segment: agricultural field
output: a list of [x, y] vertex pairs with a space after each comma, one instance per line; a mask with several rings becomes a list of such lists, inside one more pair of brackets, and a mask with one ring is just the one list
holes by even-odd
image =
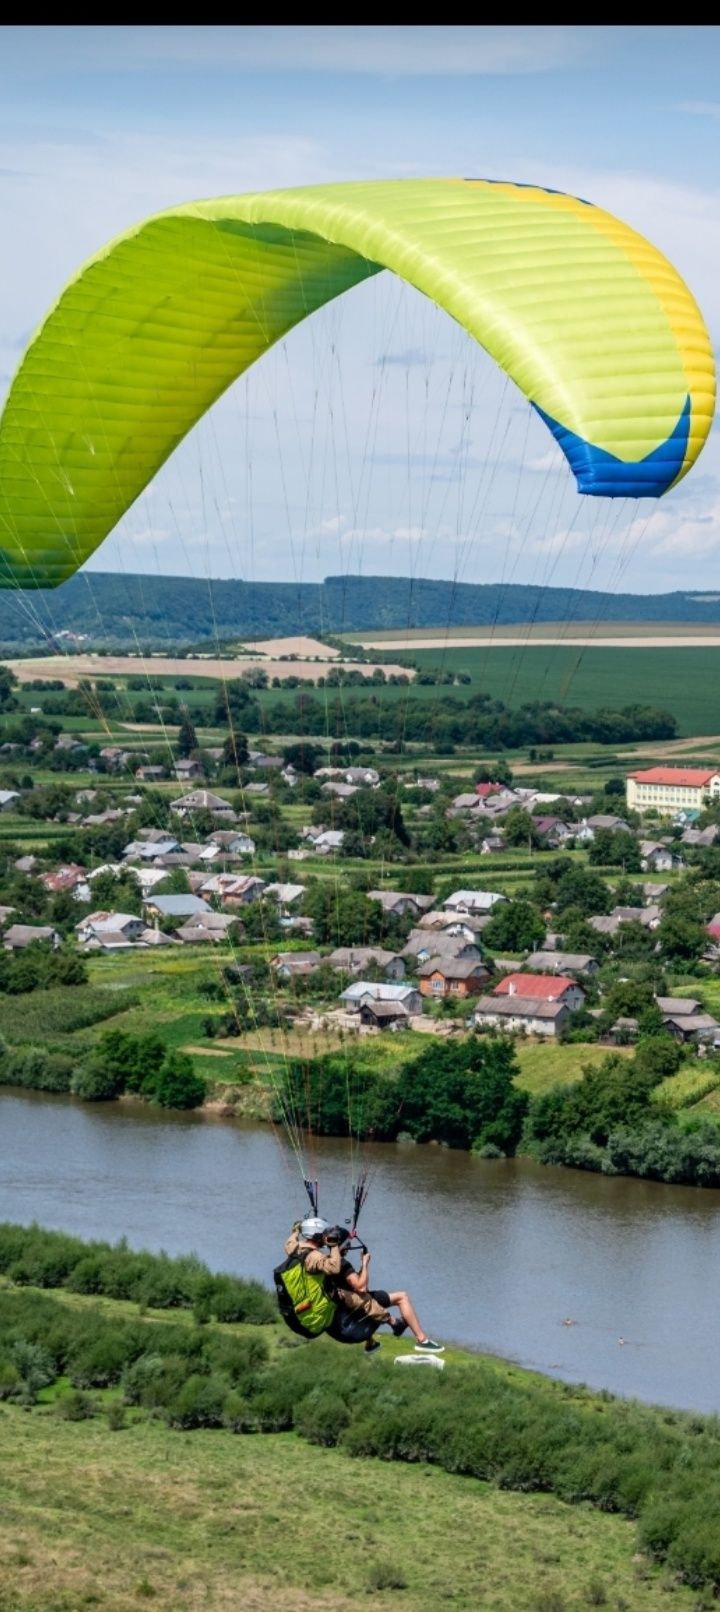
[[488, 646], [463, 648], [456, 645], [437, 650], [413, 650], [412, 657], [419, 667], [441, 663], [444, 669], [468, 674], [472, 678], [471, 690], [481, 690], [513, 708], [539, 699], [591, 711], [605, 706], [617, 710], [634, 703], [652, 705], [662, 703], [676, 719], [681, 737], [714, 735], [720, 727], [720, 703], [717, 692], [720, 675], [720, 647], [639, 648], [554, 645], [513, 647]]

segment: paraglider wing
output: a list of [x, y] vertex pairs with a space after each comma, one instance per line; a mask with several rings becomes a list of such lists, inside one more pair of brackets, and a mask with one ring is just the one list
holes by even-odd
[[537, 408], [567, 456], [581, 492], [607, 496], [659, 496], [691, 469], [709, 432], [714, 406], [714, 365], [708, 333], [693, 297], [676, 271], [650, 243], [610, 214], [573, 197], [535, 187], [490, 181], [434, 179], [340, 184], [227, 198], [178, 207], [147, 221], [108, 246], [70, 282], [26, 351], [0, 421], [0, 586], [55, 586], [81, 566], [128, 509], [193, 425], [232, 382], [299, 321], [346, 290], [387, 267], [433, 299], [483, 345]]

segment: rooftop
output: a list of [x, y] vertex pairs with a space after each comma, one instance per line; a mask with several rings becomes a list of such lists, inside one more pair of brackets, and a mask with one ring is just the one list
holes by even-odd
[[686, 768], [677, 768], [660, 766], [643, 771], [633, 773], [629, 775], [636, 783], [699, 788], [705, 787], [717, 775], [718, 769]]
[[533, 1019], [552, 1019], [567, 1011], [566, 1005], [559, 1001], [548, 1001], [540, 999], [517, 996], [492, 996], [480, 997], [475, 1008], [476, 1015], [498, 1015], [512, 1017], [523, 1017]]
[[557, 1000], [570, 988], [577, 987], [577, 982], [571, 978], [539, 976], [525, 973], [508, 974], [494, 989], [494, 996], [511, 996], [519, 998]]

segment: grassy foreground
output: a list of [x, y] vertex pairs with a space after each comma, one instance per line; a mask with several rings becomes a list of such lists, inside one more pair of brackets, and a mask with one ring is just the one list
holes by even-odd
[[594, 1606], [649, 1612], [671, 1605], [681, 1612], [699, 1605], [695, 1592], [679, 1587], [637, 1554], [633, 1524], [589, 1509], [567, 1506], [550, 1496], [508, 1494], [474, 1479], [454, 1477], [431, 1467], [399, 1467], [304, 1444], [293, 1434], [240, 1436], [225, 1432], [178, 1435], [156, 1421], [140, 1421], [110, 1435], [104, 1422], [63, 1423], [47, 1405], [30, 1412], [4, 1405], [0, 1412], [0, 1612], [78, 1612], [85, 1607], [124, 1612], [150, 1603], [161, 1611], [188, 1608], [348, 1612], [371, 1595], [378, 1604], [426, 1612], [449, 1605], [461, 1612], [574, 1612]]

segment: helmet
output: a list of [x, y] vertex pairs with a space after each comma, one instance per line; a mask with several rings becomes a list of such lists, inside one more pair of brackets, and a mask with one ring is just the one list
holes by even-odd
[[312, 1240], [322, 1237], [329, 1229], [329, 1223], [319, 1216], [305, 1218], [300, 1225], [300, 1232], [303, 1239]]

